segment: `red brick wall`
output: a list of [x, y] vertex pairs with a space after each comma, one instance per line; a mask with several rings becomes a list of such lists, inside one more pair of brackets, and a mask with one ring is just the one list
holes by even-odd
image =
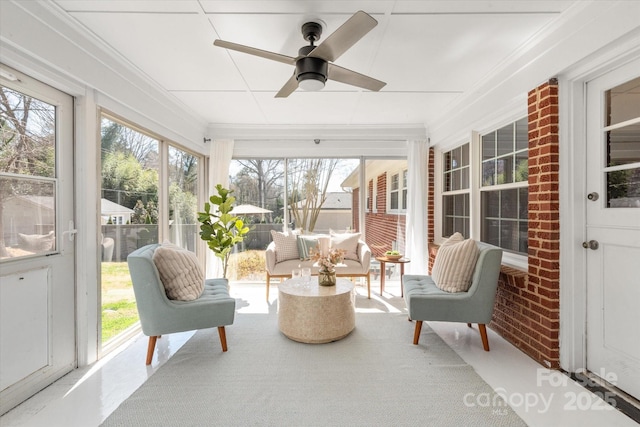
[[[377, 193], [376, 212], [369, 212], [365, 214], [366, 228], [366, 240], [372, 251], [372, 256], [379, 256], [383, 255], [385, 251], [392, 249], [392, 242], [398, 239], [397, 232], [399, 222], [401, 230], [405, 229], [405, 215], [387, 214], [386, 210], [387, 204], [387, 174], [382, 174], [374, 178], [377, 184], [376, 189]], [[369, 181], [370, 194], [373, 194], [373, 180]]]
[[553, 79], [528, 93], [529, 146], [528, 245], [528, 273], [503, 267], [500, 278], [494, 317], [490, 326], [517, 347], [543, 365], [553, 368], [559, 368], [559, 183], [558, 83]]

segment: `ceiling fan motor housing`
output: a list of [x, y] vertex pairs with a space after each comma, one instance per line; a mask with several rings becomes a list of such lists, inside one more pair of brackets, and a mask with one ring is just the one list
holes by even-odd
[[299, 56], [296, 62], [296, 78], [299, 83], [306, 80], [316, 80], [320, 82], [324, 85], [327, 79], [328, 69], [328, 62], [322, 58], [306, 56], [316, 47], [312, 46], [305, 46], [299, 49]]
[[327, 61], [320, 58], [312, 57], [301, 57], [296, 62], [296, 77], [299, 83], [304, 80], [313, 79], [325, 83], [327, 79], [328, 67]]

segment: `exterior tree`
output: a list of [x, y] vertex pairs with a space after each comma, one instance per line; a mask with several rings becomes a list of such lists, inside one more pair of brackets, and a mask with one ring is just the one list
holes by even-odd
[[326, 199], [326, 195], [330, 179], [338, 163], [339, 159], [319, 159], [301, 159], [288, 162], [289, 180], [289, 209], [297, 227], [307, 231], [313, 231], [322, 207]]
[[282, 193], [282, 183], [284, 175], [284, 169], [281, 160], [269, 159], [252, 159], [248, 160], [239, 160], [238, 163], [242, 165], [243, 169], [233, 178], [233, 186], [239, 199], [244, 203], [248, 203], [257, 205], [262, 208], [268, 209], [274, 212], [279, 212], [282, 205], [278, 203], [280, 194]]
[[102, 167], [102, 181], [103, 197], [121, 205], [129, 207], [134, 206], [138, 200], [157, 201], [158, 175], [157, 170], [153, 169], [144, 169], [141, 164], [134, 156], [119, 152], [113, 152], [104, 156]]

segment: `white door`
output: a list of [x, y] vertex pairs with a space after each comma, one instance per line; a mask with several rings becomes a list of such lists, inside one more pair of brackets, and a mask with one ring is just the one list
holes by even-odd
[[73, 101], [71, 97], [0, 64], [0, 134], [2, 146], [0, 146], [0, 414], [7, 411], [74, 368], [76, 364], [75, 316], [75, 249], [73, 225], [74, 198], [73, 193]]
[[587, 258], [587, 369], [613, 383], [619, 388], [640, 399], [640, 70], [640, 59], [617, 69], [587, 83], [587, 221], [585, 249]]

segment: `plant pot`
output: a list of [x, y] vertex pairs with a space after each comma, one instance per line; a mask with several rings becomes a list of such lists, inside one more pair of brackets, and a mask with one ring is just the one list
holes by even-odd
[[318, 273], [318, 282], [320, 286], [335, 286], [336, 284], [336, 275], [335, 271], [320, 270]]

